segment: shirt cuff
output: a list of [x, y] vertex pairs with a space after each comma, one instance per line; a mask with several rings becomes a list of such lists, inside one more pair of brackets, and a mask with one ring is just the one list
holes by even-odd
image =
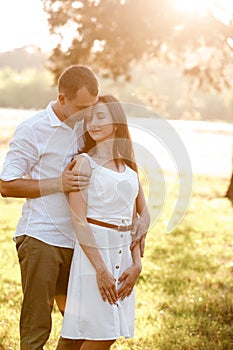
[[11, 181], [13, 180], [22, 178], [24, 174], [23, 175], [22, 169], [19, 168], [14, 165], [8, 164], [9, 165], [5, 165], [0, 175], [0, 179], [3, 181]]

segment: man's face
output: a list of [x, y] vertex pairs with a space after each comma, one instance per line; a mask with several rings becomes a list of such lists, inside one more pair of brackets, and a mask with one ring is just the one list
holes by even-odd
[[98, 95], [94, 96], [90, 94], [86, 87], [82, 87], [81, 89], [77, 91], [76, 95], [72, 100], [68, 100], [64, 95], [64, 103], [62, 104], [63, 112], [67, 119], [68, 118], [74, 120], [72, 121], [77, 121], [82, 120], [84, 116], [83, 113], [79, 112], [95, 104], [98, 100]]

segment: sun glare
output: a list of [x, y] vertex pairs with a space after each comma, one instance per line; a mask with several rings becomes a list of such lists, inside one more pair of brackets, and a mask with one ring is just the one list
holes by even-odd
[[[43, 6], [41, 0], [10, 0], [4, 1], [2, 0], [0, 6], [0, 32], [2, 33], [0, 43], [0, 52], [10, 50], [27, 45], [34, 45], [39, 47], [44, 51], [51, 49], [57, 44], [57, 39], [56, 35], [50, 37], [46, 15], [43, 11]], [[204, 18], [206, 16], [207, 10], [210, 10], [216, 18], [224, 23], [229, 24], [233, 17], [233, 0], [170, 0], [174, 10], [188, 16], [200, 16]], [[70, 44], [71, 33], [67, 25], [63, 30], [63, 34], [68, 37], [66, 46]], [[72, 1], [72, 7], [76, 9], [80, 7], [82, 3], [78, 0]], [[95, 44], [94, 50], [101, 50], [103, 43], [96, 41]], [[90, 0], [90, 3], [95, 4], [101, 0]], [[121, 0], [123, 5], [127, 0]]]
[[188, 13], [192, 14], [191, 13], [203, 11], [205, 9], [209, 2], [208, 0], [194, 0], [196, 1], [190, 0], [173, 0], [172, 2], [177, 11], [182, 12]]
[[233, 0], [173, 0], [172, 3], [175, 9], [179, 12], [188, 14], [193, 15], [193, 14], [197, 14], [201, 16], [205, 16], [207, 10], [209, 10], [219, 19], [226, 23], [229, 23], [230, 19], [231, 21], [233, 17]]
[[0, 8], [0, 29], [1, 33], [0, 48], [0, 52], [6, 51], [21, 47], [25, 45], [36, 45], [45, 51], [49, 45], [49, 32], [45, 13], [43, 11], [43, 6], [41, 0], [9, 0], [7, 1], [1, 1]]

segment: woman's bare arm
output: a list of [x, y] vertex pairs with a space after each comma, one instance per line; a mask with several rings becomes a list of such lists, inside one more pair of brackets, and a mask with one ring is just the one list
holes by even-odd
[[[69, 201], [71, 213], [72, 220], [75, 230], [77, 238], [81, 247], [96, 271], [97, 282], [99, 287], [100, 293], [104, 301], [107, 300], [111, 303], [116, 303], [117, 299], [118, 299], [117, 292], [113, 275], [109, 272], [99, 251], [92, 231], [90, 226], [86, 219], [87, 201], [87, 189], [84, 189], [77, 192], [69, 192]], [[84, 157], [80, 155], [76, 157], [77, 162], [75, 168], [79, 172], [80, 168], [90, 176], [91, 170], [88, 160]]]

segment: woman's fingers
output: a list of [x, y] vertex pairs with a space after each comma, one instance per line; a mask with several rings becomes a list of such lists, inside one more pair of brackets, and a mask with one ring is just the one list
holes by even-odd
[[125, 299], [125, 298], [130, 296], [133, 290], [133, 287], [129, 287], [123, 290], [122, 291], [120, 295], [120, 299], [122, 300]]
[[107, 298], [105, 290], [102, 288], [101, 287], [100, 292], [101, 296], [104, 302], [108, 299]]
[[115, 285], [110, 289], [111, 298], [112, 296], [113, 303], [116, 303], [118, 299], [118, 295]]
[[104, 272], [97, 272], [97, 282], [101, 296], [103, 300], [104, 301], [108, 300], [110, 304], [113, 304], [117, 302], [118, 298], [118, 293], [116, 287], [116, 282], [113, 276], [108, 270], [104, 270]]
[[111, 289], [106, 289], [104, 290], [105, 296], [106, 299], [105, 300], [107, 299], [110, 304], [114, 304], [116, 303], [118, 299], [117, 292], [115, 288], [109, 288]]
[[110, 304], [113, 304], [114, 302], [112, 296], [112, 294], [110, 290], [107, 290], [105, 291], [107, 299]]

